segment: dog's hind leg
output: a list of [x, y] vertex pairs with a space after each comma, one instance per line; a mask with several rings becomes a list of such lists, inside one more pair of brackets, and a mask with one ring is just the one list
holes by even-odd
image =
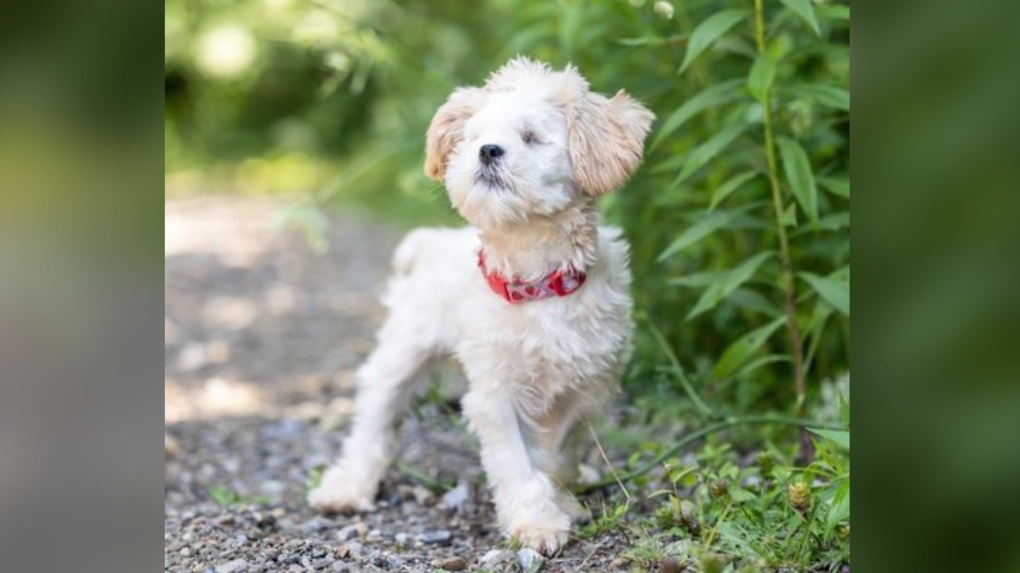
[[433, 355], [433, 347], [420, 329], [415, 328], [415, 319], [407, 313], [393, 312], [379, 334], [379, 345], [359, 369], [356, 376], [358, 386], [352, 431], [345, 442], [342, 457], [325, 472], [319, 485], [308, 494], [309, 505], [323, 511], [332, 512], [354, 510], [365, 511], [373, 508], [379, 484], [390, 462], [395, 440], [395, 425], [397, 418], [407, 406], [413, 393], [410, 386], [420, 368]]

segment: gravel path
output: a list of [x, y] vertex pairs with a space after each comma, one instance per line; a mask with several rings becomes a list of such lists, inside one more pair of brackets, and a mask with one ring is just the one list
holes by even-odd
[[[616, 558], [626, 545], [618, 532], [574, 542], [559, 556], [546, 562], [532, 552], [509, 551], [494, 527], [494, 512], [477, 462], [476, 447], [443, 394], [419, 402], [402, 424], [401, 465], [388, 473], [378, 511], [360, 516], [323, 517], [308, 510], [303, 499], [309, 479], [339, 453], [352, 409], [352, 372], [374, 344], [372, 334], [383, 318], [377, 296], [387, 274], [390, 253], [401, 233], [361, 214], [333, 214], [327, 255], [317, 255], [295, 234], [274, 229], [272, 218], [285, 204], [265, 199], [205, 197], [166, 202], [165, 301], [165, 570], [208, 572], [332, 571], [371, 572], [497, 571], [604, 572], [624, 567]], [[443, 487], [431, 492], [408, 475], [417, 471]]]

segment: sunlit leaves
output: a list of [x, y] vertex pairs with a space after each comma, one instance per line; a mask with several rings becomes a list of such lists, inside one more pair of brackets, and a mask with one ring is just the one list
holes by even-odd
[[680, 72], [684, 71], [699, 55], [712, 45], [712, 43], [732, 28], [749, 14], [749, 10], [743, 9], [727, 9], [719, 12], [709, 17], [698, 25], [691, 34], [686, 53], [680, 68]]

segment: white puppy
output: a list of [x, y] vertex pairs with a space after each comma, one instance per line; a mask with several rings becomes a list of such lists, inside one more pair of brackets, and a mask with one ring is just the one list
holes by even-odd
[[309, 504], [324, 511], [370, 510], [393, 450], [395, 420], [413, 394], [408, 388], [420, 367], [433, 355], [451, 354], [462, 365], [471, 386], [462, 402], [464, 414], [481, 445], [481, 460], [491, 485], [501, 528], [524, 545], [553, 554], [567, 542], [570, 525], [579, 508], [565, 487], [578, 470], [568, 442], [582, 420], [598, 414], [615, 389], [630, 352], [632, 328], [627, 246], [616, 228], [600, 227], [595, 198], [621, 186], [639, 164], [653, 114], [622, 91], [610, 99], [592, 92], [573, 66], [557, 72], [548, 66], [519, 56], [494, 73], [483, 87], [457, 88], [436, 114], [427, 132], [425, 172], [429, 177], [444, 181], [454, 207], [473, 226], [465, 229], [422, 229], [411, 232], [398, 247], [394, 259], [395, 271], [384, 300], [390, 313], [378, 336], [378, 346], [359, 370], [355, 419], [341, 459], [325, 473], [320, 485], [309, 493]]

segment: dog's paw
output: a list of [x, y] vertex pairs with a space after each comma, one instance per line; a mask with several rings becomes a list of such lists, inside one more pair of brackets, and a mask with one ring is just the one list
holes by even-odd
[[377, 484], [368, 484], [352, 478], [349, 474], [341, 469], [330, 469], [324, 474], [320, 484], [308, 493], [307, 500], [311, 507], [321, 512], [328, 513], [366, 512], [374, 510], [374, 501], [377, 491]]
[[374, 491], [371, 495], [348, 488], [328, 488], [321, 485], [308, 493], [307, 501], [311, 507], [321, 512], [328, 513], [367, 512], [374, 510]]
[[511, 538], [524, 547], [529, 547], [549, 557], [554, 556], [566, 545], [569, 539], [569, 528], [553, 524], [533, 522], [519, 525], [511, 531]]

